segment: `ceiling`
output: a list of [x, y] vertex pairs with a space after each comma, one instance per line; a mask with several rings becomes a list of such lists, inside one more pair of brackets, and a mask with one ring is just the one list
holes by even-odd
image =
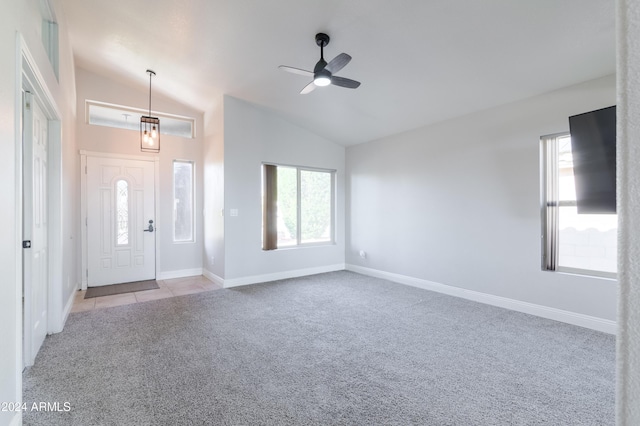
[[[344, 146], [361, 143], [465, 114], [522, 99], [615, 72], [615, 0], [268, 0], [60, 0], [77, 65], [125, 84], [139, 86], [142, 91], [148, 84], [147, 67], [157, 72], [152, 89], [204, 112], [211, 111], [222, 94], [227, 94], [270, 109], [287, 120]], [[329, 86], [303, 96], [298, 93], [310, 81], [302, 76], [286, 73], [277, 68], [281, 64], [312, 70], [320, 55], [314, 37], [317, 32], [326, 32], [332, 38], [324, 53], [327, 61], [345, 51], [354, 59], [336, 75], [360, 80], [363, 84], [355, 90]]]

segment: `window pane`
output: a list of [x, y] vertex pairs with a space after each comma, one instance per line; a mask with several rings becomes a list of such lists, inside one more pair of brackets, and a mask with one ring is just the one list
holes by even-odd
[[558, 138], [558, 175], [559, 183], [558, 194], [559, 200], [565, 201], [572, 200], [576, 200], [575, 183], [573, 168], [573, 158], [571, 148], [571, 138], [568, 136], [564, 137]]
[[611, 214], [578, 214], [576, 206], [560, 206], [559, 211], [559, 237], [558, 262], [559, 266], [605, 272], [617, 273], [617, 215]]
[[553, 135], [541, 138], [543, 150], [544, 165], [543, 172], [545, 214], [543, 218], [543, 228], [545, 232], [543, 266], [546, 270], [563, 270], [595, 275], [614, 276], [617, 271], [617, 214], [579, 214], [576, 205], [576, 198], [573, 157], [571, 138], [569, 134]]
[[[140, 119], [141, 115], [148, 115], [148, 111], [143, 111], [132, 108], [124, 107], [101, 103], [94, 101], [87, 101], [88, 109], [88, 124], [139, 131]], [[160, 132], [163, 134], [192, 138], [194, 137], [194, 128], [195, 120], [191, 118], [185, 117], [170, 116], [153, 111], [152, 114], [160, 119], [161, 125]]]
[[174, 161], [174, 241], [193, 241], [193, 162]]
[[322, 242], [331, 241], [331, 198], [332, 194], [331, 173], [323, 172], [301, 170], [300, 174], [301, 196], [301, 243]]
[[42, 28], [42, 35], [41, 33], [42, 42], [56, 77], [59, 81], [59, 37], [58, 24], [52, 20], [53, 17], [48, 13], [43, 13]]
[[277, 171], [277, 221], [278, 247], [297, 245], [297, 170], [294, 168], [278, 166]]
[[[617, 214], [578, 214], [576, 206], [563, 205], [561, 204], [558, 211], [558, 266], [572, 268], [613, 273], [617, 272]], [[558, 138], [558, 169], [559, 201], [575, 201], [576, 197], [572, 148], [570, 136]]]
[[117, 245], [127, 245], [129, 242], [128, 235], [129, 237], [129, 213], [128, 202], [129, 196], [128, 183], [124, 180], [118, 180], [116, 183], [116, 220], [117, 224], [116, 229], [117, 234], [116, 237]]

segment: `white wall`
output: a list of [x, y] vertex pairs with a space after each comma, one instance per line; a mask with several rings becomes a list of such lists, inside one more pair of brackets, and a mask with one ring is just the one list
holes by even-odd
[[[224, 96], [224, 197], [225, 285], [254, 282], [258, 282], [257, 276], [266, 279], [286, 276], [301, 270], [309, 272], [341, 268], [344, 263], [345, 198], [344, 183], [345, 179], [344, 160], [345, 151], [343, 147], [287, 122], [271, 112], [232, 97]], [[337, 191], [336, 245], [329, 245], [267, 251], [261, 250], [261, 166], [263, 162], [291, 165], [306, 166], [336, 170]], [[230, 208], [238, 210], [238, 217], [229, 217]]]
[[[161, 276], [197, 269], [202, 270], [203, 232], [203, 173], [204, 163], [202, 159], [203, 121], [203, 114], [171, 100], [157, 96], [153, 91], [152, 110], [196, 118], [196, 138], [191, 139], [161, 134], [161, 149], [159, 154], [140, 152], [139, 132], [87, 124], [84, 115], [86, 99], [139, 108], [148, 108], [148, 88], [143, 86], [139, 88], [129, 87], [78, 67], [76, 73], [78, 118], [77, 123], [77, 137], [79, 150], [153, 157], [160, 156], [159, 206], [161, 210], [155, 214], [158, 227], [157, 238], [161, 255], [157, 260]], [[196, 177], [196, 230], [195, 243], [173, 243], [173, 159], [190, 160], [195, 161]], [[80, 179], [79, 167], [76, 171], [78, 183]]]
[[[0, 354], [0, 402], [21, 401], [22, 342], [21, 283], [22, 268], [20, 248], [21, 234], [21, 199], [20, 100], [16, 93], [20, 86], [19, 79], [21, 64], [16, 49], [18, 37], [22, 37], [55, 107], [60, 114], [58, 127], [62, 137], [54, 155], [58, 166], [57, 190], [62, 202], [58, 205], [62, 223], [50, 223], [61, 235], [60, 246], [53, 249], [63, 251], [63, 255], [56, 258], [49, 281], [55, 284], [52, 288], [49, 300], [57, 306], [56, 318], [52, 318], [56, 328], [62, 324], [61, 310], [69, 299], [77, 280], [75, 264], [75, 189], [74, 175], [67, 169], [76, 159], [70, 153], [75, 151], [74, 129], [75, 117], [75, 92], [72, 54], [67, 40], [65, 23], [58, 2], [54, 2], [59, 27], [60, 39], [59, 63], [60, 79], [56, 79], [41, 42], [41, 17], [37, 0], [4, 0], [0, 17], [0, 116], [0, 145], [2, 149], [0, 159], [0, 179], [5, 208], [0, 209], [0, 221], [3, 225], [0, 240], [0, 276], [2, 280], [0, 287], [0, 340], [2, 347]], [[2, 411], [0, 415], [0, 425], [18, 424], [20, 414]]]
[[640, 6], [636, 0], [618, 0], [617, 5], [617, 66], [619, 79], [618, 84], [618, 164], [619, 264], [619, 281], [620, 287], [617, 350], [617, 416], [616, 423], [621, 426], [640, 425], [640, 234], [640, 82], [637, 77], [640, 66]]
[[[0, 353], [0, 401], [21, 401], [21, 384], [19, 372], [19, 358], [20, 321], [18, 281], [21, 272], [16, 254], [16, 247], [21, 239], [15, 230], [20, 223], [14, 208], [2, 208], [0, 212], [0, 222], [9, 226], [2, 226], [0, 242], [0, 275], [3, 279], [0, 301], [0, 341], [4, 342], [4, 348]], [[3, 194], [8, 205], [12, 206], [20, 200], [16, 186], [18, 182], [18, 166], [16, 162], [17, 154], [15, 140], [16, 133], [15, 121], [19, 114], [15, 104], [16, 66], [16, 31], [22, 26], [19, 22], [20, 13], [25, 7], [20, 0], [15, 0], [3, 5], [3, 11], [0, 15], [0, 54], [3, 58], [0, 62], [0, 99], [0, 142], [3, 154], [0, 158], [0, 180]], [[5, 425], [10, 423], [16, 413], [0, 412], [0, 424]]]
[[205, 136], [203, 149], [204, 167], [204, 201], [205, 205], [204, 226], [204, 244], [203, 263], [206, 275], [220, 283], [225, 274], [224, 265], [225, 261], [224, 250], [224, 218], [222, 212], [224, 207], [224, 99], [221, 95], [213, 105], [210, 112], [205, 113]]
[[[77, 195], [76, 171], [78, 167], [76, 129], [76, 119], [78, 115], [76, 107], [75, 67], [61, 6], [57, 1], [55, 5], [59, 27], [59, 36], [60, 50], [59, 71], [60, 87], [63, 91], [64, 100], [60, 100], [58, 104], [62, 115], [60, 164], [61, 174], [60, 193], [48, 195], [60, 200], [56, 207], [60, 207], [61, 225], [61, 246], [49, 248], [55, 251], [60, 250], [62, 259], [62, 277], [53, 279], [60, 279], [62, 291], [61, 295], [53, 295], [60, 300], [51, 303], [59, 303], [64, 312], [68, 313], [79, 281], [78, 270], [78, 253], [76, 249], [76, 244], [79, 239], [77, 224], [78, 218], [78, 212], [76, 206], [79, 202]], [[56, 325], [56, 332], [62, 331], [64, 317]], [[50, 201], [51, 206], [55, 204]]]
[[[510, 299], [609, 320], [616, 320], [616, 281], [541, 271], [539, 136], [568, 130], [568, 116], [615, 104], [615, 76], [609, 76], [522, 101], [476, 113], [373, 142], [351, 147], [346, 150], [348, 215], [346, 262], [350, 264]], [[359, 250], [367, 251], [367, 259], [358, 257]]]

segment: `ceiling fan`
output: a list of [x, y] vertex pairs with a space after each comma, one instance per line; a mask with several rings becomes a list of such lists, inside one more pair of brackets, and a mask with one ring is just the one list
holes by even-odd
[[324, 47], [328, 45], [330, 38], [327, 34], [319, 33], [315, 36], [316, 43], [321, 49], [321, 58], [316, 64], [313, 72], [280, 64], [279, 68], [288, 72], [313, 78], [313, 80], [302, 89], [300, 94], [306, 94], [311, 92], [317, 87], [327, 86], [331, 84], [342, 87], [354, 89], [360, 86], [360, 82], [350, 79], [332, 75], [339, 71], [351, 61], [351, 56], [345, 53], [341, 53], [328, 63], [324, 60], [323, 53]]

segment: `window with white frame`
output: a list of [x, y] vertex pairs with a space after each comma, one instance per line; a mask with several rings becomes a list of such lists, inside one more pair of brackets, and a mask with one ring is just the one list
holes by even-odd
[[542, 186], [543, 270], [560, 271], [615, 278], [617, 270], [617, 214], [579, 214], [577, 209], [571, 138], [570, 133], [564, 133], [541, 137]]
[[194, 165], [192, 161], [174, 160], [173, 165], [173, 242], [190, 242], [194, 241]]
[[[123, 129], [131, 130], [139, 132], [140, 128], [140, 117], [149, 114], [148, 110], [106, 103], [90, 100], [86, 100], [86, 120], [87, 124]], [[195, 119], [193, 118], [152, 111], [153, 115], [161, 119], [161, 133], [186, 138], [195, 138]]]
[[263, 164], [263, 249], [267, 250], [304, 245], [328, 243], [334, 243], [335, 201], [335, 171], [292, 166]]
[[57, 80], [59, 80], [59, 33], [58, 26], [52, 0], [41, 0], [39, 3], [42, 20], [41, 27], [41, 39], [51, 65]]

